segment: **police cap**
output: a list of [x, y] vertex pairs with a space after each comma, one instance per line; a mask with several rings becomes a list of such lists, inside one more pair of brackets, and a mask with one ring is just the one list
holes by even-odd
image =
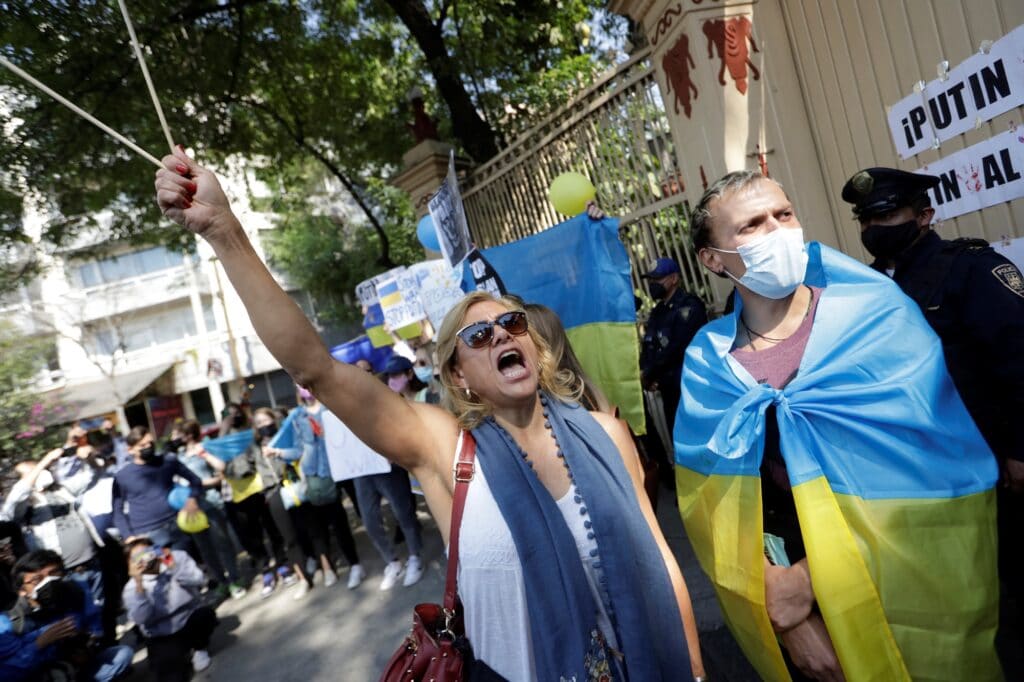
[[854, 205], [853, 212], [855, 218], [863, 220], [910, 204], [929, 189], [938, 185], [940, 180], [937, 176], [909, 172], [897, 169], [876, 167], [862, 170], [855, 174], [847, 181], [842, 190], [842, 199]]

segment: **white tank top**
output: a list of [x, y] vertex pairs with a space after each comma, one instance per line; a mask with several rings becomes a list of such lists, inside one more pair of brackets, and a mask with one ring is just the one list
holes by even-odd
[[[474, 477], [469, 486], [461, 527], [458, 575], [458, 592], [463, 605], [466, 631], [475, 656], [511, 682], [536, 680], [524, 578], [517, 551], [511, 533], [499, 509], [478, 460]], [[617, 648], [616, 639], [601, 598], [591, 552], [598, 547], [580, 512], [574, 483], [557, 504], [575, 540], [590, 588], [599, 610], [598, 625], [610, 646]]]

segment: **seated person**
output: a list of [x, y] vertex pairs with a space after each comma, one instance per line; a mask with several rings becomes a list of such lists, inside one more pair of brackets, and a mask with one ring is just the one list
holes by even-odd
[[136, 623], [146, 637], [149, 663], [154, 678], [161, 682], [186, 681], [192, 676], [187, 662], [190, 651], [192, 667], [197, 673], [211, 665], [207, 648], [211, 635], [218, 622], [214, 609], [200, 604], [199, 591], [206, 581], [202, 571], [186, 552], [165, 548], [158, 550], [148, 538], [130, 538], [126, 543], [129, 579], [123, 590], [123, 601], [130, 619]]
[[101, 649], [97, 643], [102, 634], [99, 606], [92, 599], [87, 585], [75, 575], [66, 576], [62, 558], [51, 550], [36, 550], [23, 555], [14, 566], [12, 583], [18, 587], [18, 599], [14, 606], [0, 615], [0, 679], [12, 682], [24, 680], [44, 680], [62, 673], [72, 678], [108, 682], [122, 676], [131, 665], [133, 650], [125, 645]]

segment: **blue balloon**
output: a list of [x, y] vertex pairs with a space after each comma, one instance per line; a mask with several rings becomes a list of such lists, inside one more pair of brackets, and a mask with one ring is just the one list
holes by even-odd
[[169, 506], [176, 510], [180, 510], [184, 507], [187, 500], [191, 495], [191, 488], [184, 486], [177, 486], [168, 493], [167, 499]]
[[427, 249], [433, 251], [440, 251], [441, 249], [434, 223], [430, 214], [428, 213], [421, 218], [417, 226], [417, 237], [421, 244]]

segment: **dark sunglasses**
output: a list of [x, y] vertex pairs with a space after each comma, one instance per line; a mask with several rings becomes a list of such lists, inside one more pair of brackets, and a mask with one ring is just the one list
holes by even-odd
[[490, 343], [493, 338], [495, 324], [500, 326], [511, 335], [518, 336], [525, 334], [528, 329], [526, 313], [519, 311], [512, 311], [500, 315], [493, 321], [481, 321], [470, 324], [459, 330], [456, 334], [469, 348], [478, 349], [483, 347]]

